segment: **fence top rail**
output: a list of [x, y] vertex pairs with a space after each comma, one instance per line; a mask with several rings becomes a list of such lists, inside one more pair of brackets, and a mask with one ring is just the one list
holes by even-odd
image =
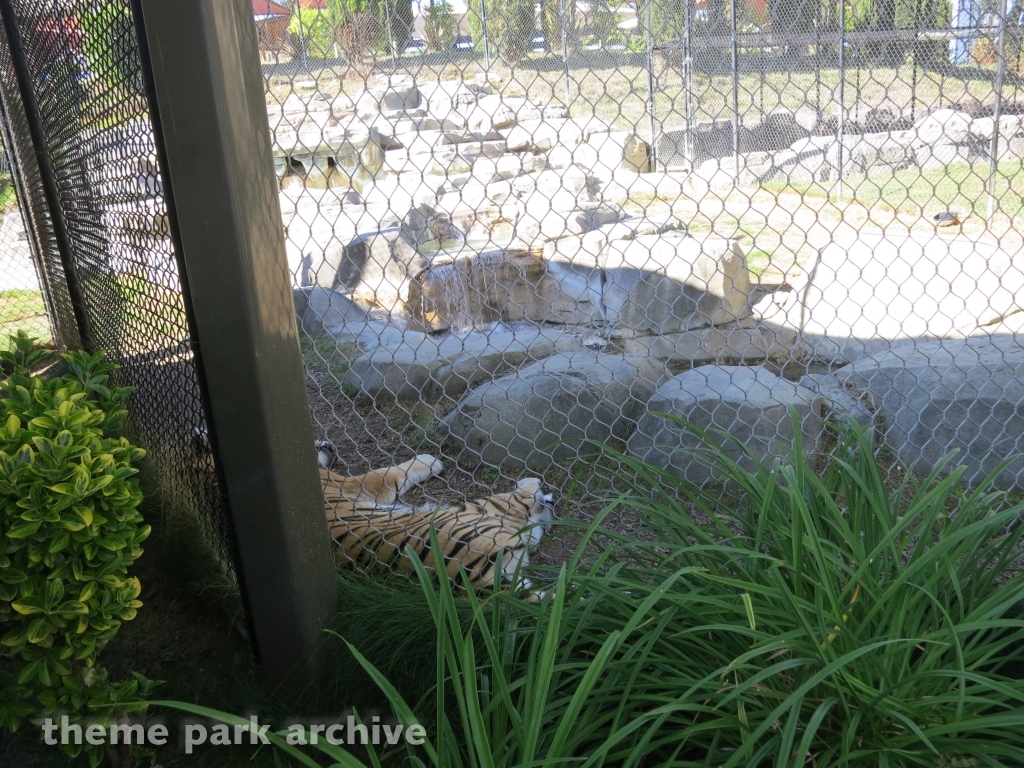
[[[835, 28], [829, 28], [803, 32], [737, 32], [735, 38], [739, 47], [777, 47], [801, 44], [806, 45], [841, 39], [850, 44], [878, 42], [919, 41], [948, 41], [992, 38], [998, 35], [1000, 28], [999, 24], [966, 28], [931, 29], [927, 28], [845, 31]], [[734, 39], [732, 34], [719, 35], [691, 35], [690, 44], [691, 49], [708, 49], [731, 48]], [[686, 48], [685, 38], [676, 38], [656, 44], [655, 48], [660, 50]]]

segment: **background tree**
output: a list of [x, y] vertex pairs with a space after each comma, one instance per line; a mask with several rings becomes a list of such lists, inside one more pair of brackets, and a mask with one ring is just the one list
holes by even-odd
[[[536, 25], [533, 0], [468, 0], [468, 15], [474, 40], [478, 48], [482, 48], [485, 34], [487, 38], [492, 56], [497, 55], [509, 65], [514, 66], [532, 47], [532, 41], [536, 33]], [[480, 2], [484, 2], [486, 15], [486, 30], [482, 21]]]
[[453, 48], [457, 32], [456, 21], [450, 5], [446, 1], [428, 6], [425, 19], [424, 29], [429, 49], [434, 52], [448, 51]]

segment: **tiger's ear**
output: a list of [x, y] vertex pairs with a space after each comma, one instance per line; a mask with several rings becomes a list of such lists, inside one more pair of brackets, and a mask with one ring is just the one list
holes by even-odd
[[514, 492], [528, 494], [535, 497], [539, 495], [542, 487], [542, 481], [537, 478], [525, 478], [518, 481]]

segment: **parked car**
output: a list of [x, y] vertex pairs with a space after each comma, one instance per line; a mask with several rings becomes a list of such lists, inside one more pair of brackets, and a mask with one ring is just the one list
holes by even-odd
[[425, 42], [421, 38], [413, 36], [409, 40], [403, 52], [406, 53], [426, 53], [428, 48]]
[[464, 35], [458, 35], [454, 42], [454, 48], [459, 50], [472, 49], [473, 47], [473, 41], [471, 37]]

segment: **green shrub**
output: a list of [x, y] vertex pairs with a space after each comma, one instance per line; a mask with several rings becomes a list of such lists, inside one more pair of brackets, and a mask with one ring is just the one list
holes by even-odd
[[138, 61], [135, 26], [128, 3], [123, 1], [99, 4], [82, 14], [79, 21], [83, 34], [83, 50], [93, 73], [109, 87], [123, 89], [132, 94], [143, 94], [142, 74]]
[[[364, 56], [374, 52], [390, 56], [392, 43], [396, 52], [403, 51], [412, 32], [413, 26], [412, 6], [410, 0], [327, 0], [327, 13], [336, 30], [343, 49], [343, 54], [348, 58]], [[389, 30], [393, 41], [388, 41]]]
[[[33, 340], [23, 333], [13, 338], [13, 349], [0, 355], [13, 371], [0, 386], [4, 392], [0, 430], [0, 637], [0, 656], [13, 662], [19, 678], [0, 695], [0, 724], [14, 731], [26, 716], [66, 714], [79, 723], [86, 715], [104, 726], [146, 705], [137, 695], [143, 679], [111, 683], [96, 654], [139, 609], [140, 581], [128, 575], [128, 568], [142, 553], [140, 545], [151, 532], [138, 511], [141, 495], [133, 466], [145, 453], [118, 435], [127, 412], [118, 408], [133, 388], [107, 386], [108, 374], [118, 366], [103, 362], [103, 353], [74, 352], [63, 356], [70, 372], [47, 381], [28, 372], [49, 350], [32, 351]], [[95, 767], [102, 757], [102, 747], [70, 744], [61, 747], [73, 755], [84, 750]]]
[[288, 28], [288, 32], [297, 45], [304, 50], [306, 54], [314, 58], [333, 58], [336, 54], [336, 30], [327, 12], [316, 9], [296, 8], [293, 12]]

